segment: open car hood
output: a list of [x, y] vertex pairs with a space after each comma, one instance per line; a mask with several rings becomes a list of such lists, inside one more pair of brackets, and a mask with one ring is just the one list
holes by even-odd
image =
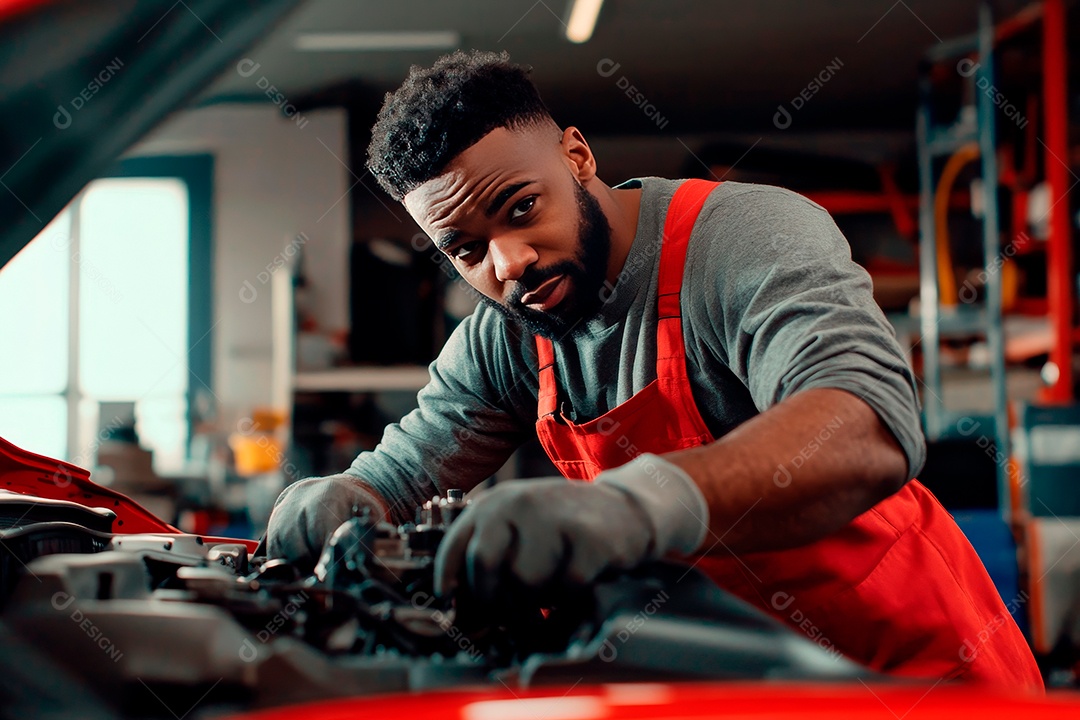
[[[181, 534], [180, 530], [162, 520], [126, 495], [93, 482], [88, 470], [64, 461], [45, 457], [22, 449], [0, 437], [0, 489], [29, 496], [76, 503], [88, 507], [106, 509], [115, 515], [115, 533], [122, 534], [152, 533]], [[209, 543], [224, 542], [244, 544], [251, 551], [255, 551], [257, 541], [205, 536], [202, 540]]]
[[231, 62], [262, 37], [302, 0], [13, 0], [0, 0], [0, 219], [0, 268], [33, 239], [86, 184], [110, 167], [121, 154], [210, 83]]

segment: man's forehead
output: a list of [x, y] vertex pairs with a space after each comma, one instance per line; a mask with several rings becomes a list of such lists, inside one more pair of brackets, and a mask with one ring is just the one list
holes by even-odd
[[469, 174], [460, 168], [449, 168], [441, 174], [427, 181], [408, 193], [402, 200], [410, 215], [427, 231], [428, 224], [449, 216], [455, 207], [459, 206], [464, 199]]
[[450, 167], [435, 177], [421, 184], [404, 196], [403, 201], [407, 209], [413, 214], [426, 214], [426, 207], [442, 198], [448, 197], [457, 193], [466, 183], [468, 175], [463, 169]]
[[552, 143], [548, 136], [532, 131], [524, 131], [496, 128], [458, 155], [440, 174], [416, 187], [402, 198], [405, 206], [413, 217], [422, 223], [448, 215], [451, 208], [447, 205], [455, 205], [490, 188], [521, 174], [536, 175], [541, 169], [543, 153], [557, 147], [558, 143]]

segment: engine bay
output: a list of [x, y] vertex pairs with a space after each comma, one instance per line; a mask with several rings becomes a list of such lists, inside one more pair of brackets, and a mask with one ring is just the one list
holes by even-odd
[[449, 597], [437, 597], [433, 588], [434, 555], [447, 528], [469, 505], [454, 491], [417, 509], [415, 522], [395, 526], [363, 515], [349, 518], [329, 538], [313, 572], [307, 573], [280, 559], [269, 559], [245, 541], [227, 542], [179, 533], [115, 533], [116, 513], [71, 502], [0, 491], [0, 549], [2, 569], [0, 624], [13, 641], [41, 651], [61, 672], [105, 700], [105, 706], [135, 716], [179, 715], [199, 699], [199, 708], [257, 708], [329, 698], [488, 685], [524, 688], [554, 684], [733, 679], [868, 679], [873, 673], [825, 649], [731, 596], [690, 567], [659, 562], [606, 578], [586, 589], [541, 598], [527, 588], [508, 588], [498, 605], [480, 605], [460, 589]]

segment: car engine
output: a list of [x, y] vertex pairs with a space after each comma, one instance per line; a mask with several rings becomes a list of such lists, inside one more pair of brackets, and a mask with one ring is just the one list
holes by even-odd
[[[331, 535], [311, 575], [280, 559], [269, 559], [243, 542], [220, 542], [178, 533], [115, 533], [113, 512], [72, 502], [0, 491], [0, 633], [4, 639], [0, 670], [7, 679], [5, 693], [16, 700], [33, 685], [39, 715], [43, 693], [55, 695], [58, 706], [78, 687], [102, 702], [102, 709], [137, 717], [180, 716], [198, 700], [199, 710], [272, 706], [335, 697], [501, 684], [511, 688], [555, 684], [724, 679], [869, 679], [871, 672], [826, 650], [726, 593], [693, 569], [674, 563], [655, 563], [605, 578], [587, 589], [541, 598], [527, 588], [509, 586], [497, 606], [481, 605], [461, 590], [452, 597], [436, 597], [433, 588], [434, 557], [445, 531], [470, 504], [457, 491], [418, 507], [415, 522], [395, 526], [361, 515], [348, 519]], [[30, 656], [64, 682], [44, 683]]]

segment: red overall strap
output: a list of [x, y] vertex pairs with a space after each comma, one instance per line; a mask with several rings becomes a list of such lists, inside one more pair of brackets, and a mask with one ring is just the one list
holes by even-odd
[[557, 404], [557, 387], [554, 375], [554, 358], [553, 345], [549, 339], [536, 335], [536, 344], [538, 356], [539, 376], [538, 409], [538, 418], [555, 414]]
[[690, 236], [706, 198], [720, 183], [694, 179], [685, 181], [677, 190], [669, 206], [665, 222], [658, 280], [657, 378], [669, 378], [686, 375], [685, 354], [681, 322], [680, 295], [683, 279], [685, 262]]
[[[657, 377], [669, 378], [686, 375], [685, 352], [683, 347], [679, 298], [687, 250], [691, 232], [706, 198], [720, 183], [702, 180], [692, 179], [683, 182], [678, 188], [668, 206], [662, 240], [658, 287]], [[539, 372], [538, 418], [554, 415], [557, 409], [557, 385], [555, 379], [553, 344], [550, 339], [536, 335]]]

